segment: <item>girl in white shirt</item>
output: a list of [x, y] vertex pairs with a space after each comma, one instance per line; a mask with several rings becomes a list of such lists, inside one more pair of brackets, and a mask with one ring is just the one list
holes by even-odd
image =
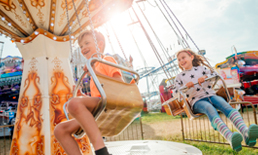
[[[211, 68], [205, 62], [202, 56], [195, 54], [191, 49], [185, 49], [181, 50], [177, 53], [178, 64], [180, 69], [182, 69], [182, 72], [176, 76], [175, 82], [174, 93], [174, 97], [179, 96], [179, 89], [185, 86], [189, 88], [185, 93], [185, 95], [189, 102], [194, 113], [202, 113], [208, 116], [212, 126], [215, 130], [219, 131], [222, 136], [229, 142], [233, 150], [237, 151], [241, 151], [242, 149], [241, 143], [244, 138], [246, 144], [251, 147], [255, 145], [258, 137], [258, 126], [255, 124], [253, 124], [248, 128], [245, 124], [239, 112], [231, 107], [222, 97], [216, 95], [216, 94], [212, 88], [212, 81], [205, 81], [205, 79], [216, 74], [217, 73], [212, 73]], [[241, 134], [237, 132], [232, 133], [230, 130], [222, 120], [218, 114], [217, 109], [223, 112]], [[198, 82], [200, 85], [193, 85]]]

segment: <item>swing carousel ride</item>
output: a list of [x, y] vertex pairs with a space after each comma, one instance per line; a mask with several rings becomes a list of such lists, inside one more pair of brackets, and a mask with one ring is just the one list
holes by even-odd
[[[17, 114], [12, 142], [10, 150], [10, 154], [22, 155], [65, 154], [61, 146], [55, 138], [53, 133], [55, 126], [59, 123], [68, 119], [65, 114], [66, 110], [62, 110], [64, 105], [73, 95], [74, 78], [71, 68], [75, 59], [72, 55], [72, 45], [75, 41], [80, 33], [85, 30], [91, 30], [96, 44], [96, 39], [93, 30], [111, 19], [113, 15], [131, 8], [134, 0], [46, 0], [0, 0], [0, 33], [10, 37], [16, 45], [21, 53], [24, 60], [24, 64], [19, 96]], [[108, 125], [99, 125], [103, 136], [113, 136], [118, 134], [132, 122], [141, 111], [143, 103], [136, 84], [139, 79], [136, 72], [124, 67], [107, 63], [99, 57], [90, 59], [86, 62], [96, 85], [100, 92], [102, 99], [95, 116], [97, 122], [108, 122]], [[112, 154], [130, 154], [134, 153], [151, 154], [175, 154], [191, 152], [197, 154], [202, 154], [197, 148], [187, 145], [178, 143], [159, 141], [130, 141], [115, 143], [110, 142], [106, 144]], [[91, 69], [91, 63], [97, 61], [107, 64], [135, 74], [135, 79], [136, 83], [129, 84], [113, 83], [116, 87], [127, 88], [125, 93], [132, 91], [131, 98], [120, 95], [115, 101], [111, 99], [109, 91], [105, 89], [109, 83], [105, 83], [103, 88], [102, 82], [108, 80], [95, 74]], [[76, 139], [83, 154], [92, 154], [92, 150], [88, 137], [82, 133]], [[158, 52], [140, 21], [139, 22], [154, 52]], [[128, 116], [118, 113], [120, 109], [123, 113], [128, 113]], [[120, 120], [111, 122], [113, 117]], [[119, 106], [113, 107], [118, 103], [122, 102]], [[128, 111], [123, 112], [125, 108]]]

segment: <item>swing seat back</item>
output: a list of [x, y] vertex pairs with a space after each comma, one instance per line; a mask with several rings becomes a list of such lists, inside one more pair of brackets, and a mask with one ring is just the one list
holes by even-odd
[[161, 105], [163, 106], [165, 110], [168, 115], [171, 115], [175, 116], [180, 114], [184, 112], [184, 107], [183, 109], [184, 101], [179, 102], [177, 99], [171, 98], [170, 99], [166, 101]]
[[[106, 105], [105, 107], [102, 111], [98, 117], [97, 115], [96, 121], [101, 132], [102, 136], [108, 136], [106, 137], [114, 136], [118, 135], [120, 133], [134, 120], [138, 117], [139, 117], [143, 107], [143, 101], [141, 95], [137, 86], [135, 82], [130, 84], [115, 80], [110, 77], [103, 75], [96, 74], [97, 77], [102, 86], [103, 89], [106, 94]], [[96, 112], [95, 115], [96, 117]]]
[[200, 113], [194, 114], [191, 108], [189, 107], [191, 107], [189, 102], [187, 100], [183, 106], [183, 108], [188, 118], [188, 119], [193, 120], [200, 117], [204, 115], [205, 114]]
[[192, 120], [199, 117], [203, 115], [204, 114], [198, 113], [199, 114], [194, 114], [191, 109], [187, 107], [191, 107], [187, 99], [186, 98], [186, 102], [183, 100], [179, 102], [177, 98], [172, 98], [168, 100], [161, 105], [164, 106], [165, 110], [168, 115], [172, 115], [175, 116], [181, 114], [181, 113], [185, 113], [190, 120]]

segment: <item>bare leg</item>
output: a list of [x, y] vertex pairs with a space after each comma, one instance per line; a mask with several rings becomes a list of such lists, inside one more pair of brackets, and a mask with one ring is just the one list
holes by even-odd
[[54, 134], [56, 138], [60, 143], [63, 148], [68, 155], [80, 155], [82, 154], [78, 145], [74, 138], [72, 137], [72, 133], [76, 131], [80, 126], [78, 122], [74, 119], [60, 123], [55, 127]]
[[90, 140], [95, 150], [98, 150], [104, 147], [105, 147], [100, 131], [98, 127], [92, 114], [92, 112], [100, 100], [100, 98], [96, 97], [77, 97], [79, 98], [74, 98], [69, 102], [68, 106], [68, 110], [71, 115], [75, 118], [86, 133]]

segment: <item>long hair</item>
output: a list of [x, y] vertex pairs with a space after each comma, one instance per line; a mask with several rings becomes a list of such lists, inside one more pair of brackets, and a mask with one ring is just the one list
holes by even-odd
[[[189, 56], [193, 55], [194, 57], [193, 62], [192, 60], [192, 65], [195, 67], [203, 65], [207, 67], [211, 70], [212, 73], [213, 71], [213, 69], [208, 65], [206, 61], [203, 57], [203, 56], [197, 54], [190, 49], [186, 48], [188, 49], [183, 49], [177, 52], [176, 54], [177, 58], [179, 54], [183, 52], [187, 53]], [[184, 70], [180, 65], [178, 61], [178, 65], [181, 70]]]

